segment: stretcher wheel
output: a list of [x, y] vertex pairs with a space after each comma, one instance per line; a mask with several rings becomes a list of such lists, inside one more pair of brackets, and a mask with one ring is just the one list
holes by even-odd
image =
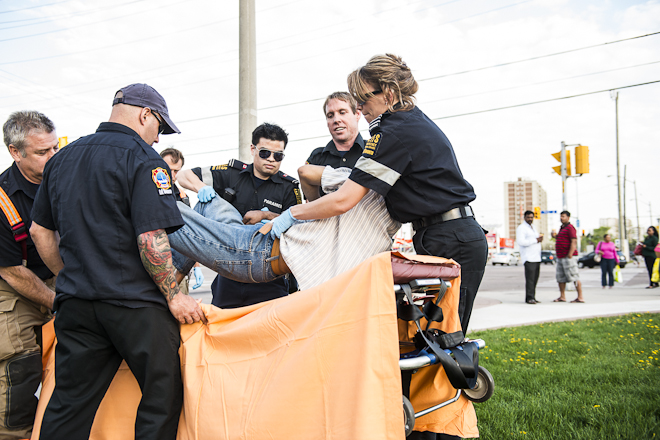
[[403, 396], [403, 406], [404, 418], [405, 434], [407, 438], [413, 431], [414, 426], [415, 422], [414, 410], [411, 403], [407, 397]]
[[479, 366], [478, 371], [477, 382], [474, 389], [464, 389], [464, 392], [467, 398], [473, 402], [480, 403], [487, 401], [493, 394], [494, 390], [494, 381], [492, 376], [486, 368]]

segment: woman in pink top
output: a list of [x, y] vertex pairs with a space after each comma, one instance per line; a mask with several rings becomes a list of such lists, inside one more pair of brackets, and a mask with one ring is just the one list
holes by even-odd
[[[614, 282], [614, 276], [613, 272], [615, 265], [619, 265], [619, 261], [615, 245], [611, 240], [611, 236], [607, 233], [604, 237], [604, 242], [599, 242], [596, 248], [596, 253], [601, 255], [601, 259], [600, 266], [602, 274], [601, 282], [604, 290], [606, 284], [612, 289]], [[606, 280], [608, 276], [610, 280]]]

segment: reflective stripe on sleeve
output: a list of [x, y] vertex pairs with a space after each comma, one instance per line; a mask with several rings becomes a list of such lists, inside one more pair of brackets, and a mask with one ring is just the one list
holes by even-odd
[[201, 179], [203, 183], [209, 186], [213, 186], [213, 177], [211, 171], [211, 167], [204, 167], [202, 168], [201, 169], [201, 173], [202, 179]]
[[382, 164], [370, 158], [362, 156], [358, 160], [355, 166], [358, 169], [386, 183], [392, 187], [400, 177], [401, 174]]

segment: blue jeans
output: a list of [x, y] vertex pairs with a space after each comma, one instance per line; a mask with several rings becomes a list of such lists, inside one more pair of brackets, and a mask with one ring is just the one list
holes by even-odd
[[[613, 271], [616, 264], [615, 259], [609, 259], [601, 258], [600, 267], [602, 272], [602, 276], [601, 283], [603, 287], [607, 285], [612, 286], [614, 285], [614, 276]], [[609, 282], [607, 282], [607, 277], [609, 277]]]
[[271, 281], [277, 278], [270, 264], [273, 240], [269, 234], [264, 235], [258, 232], [263, 225], [244, 225], [240, 214], [231, 204], [218, 196], [207, 203], [198, 203], [193, 210], [182, 202], [177, 203], [185, 223], [183, 227], [168, 236], [172, 249], [173, 263], [179, 272], [187, 275], [196, 261], [227, 278], [244, 283], [261, 283]]

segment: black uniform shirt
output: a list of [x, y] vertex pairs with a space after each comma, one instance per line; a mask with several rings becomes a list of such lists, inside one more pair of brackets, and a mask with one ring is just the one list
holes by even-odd
[[[16, 208], [22, 219], [28, 234], [27, 243], [27, 268], [33, 271], [40, 279], [44, 280], [52, 277], [53, 275], [41, 259], [29, 234], [29, 230], [31, 223], [31, 211], [39, 185], [29, 182], [22, 174], [14, 162], [11, 167], [0, 174], [0, 185]], [[0, 267], [22, 266], [22, 245], [15, 241], [10, 224], [4, 213], [0, 209]]]
[[226, 188], [232, 188], [236, 193], [236, 198], [230, 202], [243, 216], [250, 210], [260, 210], [266, 206], [269, 211], [279, 214], [295, 204], [301, 203], [300, 192], [297, 180], [290, 176], [279, 171], [257, 188], [253, 180], [253, 164], [246, 164], [233, 158], [228, 164], [202, 168], [198, 167], [192, 169], [196, 176], [206, 184], [212, 186], [217, 193], [222, 196]]
[[442, 213], [456, 207], [466, 205], [476, 198], [473, 188], [464, 178], [460, 170], [451, 144], [440, 128], [415, 106], [411, 111], [387, 112], [370, 122], [371, 139], [367, 142], [362, 156], [357, 162], [350, 179], [363, 186], [373, 190], [384, 196], [387, 208], [392, 218], [403, 223]]
[[343, 156], [338, 150], [333, 140], [332, 140], [324, 147], [320, 147], [313, 150], [306, 162], [308, 164], [324, 166], [330, 166], [334, 168], [344, 167], [353, 168], [355, 164], [362, 154], [365, 144], [365, 142], [359, 133], [351, 149], [345, 152]]
[[160, 307], [167, 306], [166, 300], [141, 263], [136, 237], [146, 232], [162, 229], [172, 233], [184, 224], [172, 193], [171, 173], [165, 161], [129, 127], [115, 123], [102, 123], [96, 133], [82, 138], [67, 146], [50, 159], [45, 168], [43, 181], [36, 197], [32, 213], [33, 221], [46, 228], [59, 231], [61, 239], [59, 248], [64, 264], [56, 283], [56, 304], [69, 297], [91, 300], [98, 300], [131, 307], [153, 306]]
[[[253, 177], [253, 166], [234, 159], [225, 165], [201, 168], [197, 167], [191, 170], [206, 184], [212, 186], [221, 197], [227, 188], [232, 188], [236, 193], [234, 201], [229, 201], [239, 212], [243, 216], [250, 210], [260, 210], [266, 206], [269, 211], [279, 214], [295, 204], [301, 203], [300, 191], [297, 180], [281, 172], [274, 175], [257, 187]], [[240, 307], [288, 295], [288, 284], [283, 277], [267, 283], [256, 284], [250, 283], [240, 283], [217, 275], [211, 286], [213, 297], [212, 304], [218, 307], [225, 308]]]

